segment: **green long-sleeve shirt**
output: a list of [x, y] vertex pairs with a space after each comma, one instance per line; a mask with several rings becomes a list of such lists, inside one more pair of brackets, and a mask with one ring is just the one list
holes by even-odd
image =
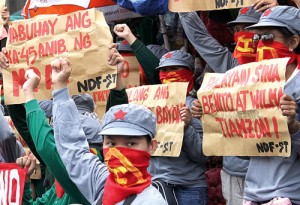
[[[10, 105], [9, 108], [11, 117], [17, 129], [26, 142], [32, 142], [28, 144], [30, 149], [34, 148], [37, 155], [43, 160], [50, 170], [53, 175], [64, 189], [66, 194], [59, 200], [56, 195], [55, 186], [53, 185], [50, 190], [45, 193], [42, 197], [33, 202], [30, 195], [31, 191], [29, 186], [25, 186], [23, 200], [23, 204], [61, 204], [61, 205], [73, 203], [89, 204], [89, 202], [85, 199], [76, 186], [70, 179], [56, 148], [53, 134], [53, 130], [48, 123], [45, 114], [39, 106], [37, 100], [33, 100], [25, 104], [27, 116], [27, 123], [25, 120], [25, 110], [23, 105]], [[107, 108], [119, 104], [128, 103], [128, 98], [125, 89], [121, 90], [122, 91], [111, 90], [110, 95], [108, 99]], [[47, 203], [44, 203], [46, 199]]]
[[159, 64], [159, 60], [141, 41], [137, 39], [131, 46], [139, 62], [143, 69], [148, 80], [150, 84], [161, 84], [161, 82], [159, 78], [159, 72], [156, 68]]
[[34, 202], [31, 196], [32, 190], [31, 192], [30, 186], [30, 182], [27, 182], [25, 185], [24, 189], [22, 205], [68, 205], [72, 203], [72, 202], [68, 194], [64, 194], [61, 199], [56, 196], [56, 191], [55, 186], [52, 186], [50, 190], [49, 190], [39, 198], [37, 198]]

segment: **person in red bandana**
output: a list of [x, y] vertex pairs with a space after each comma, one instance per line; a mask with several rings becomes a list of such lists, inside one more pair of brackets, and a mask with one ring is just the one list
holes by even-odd
[[[246, 27], [257, 23], [262, 13], [260, 12], [256, 12], [253, 7], [244, 7], [239, 10], [239, 14], [235, 20], [228, 23], [228, 25], [233, 27], [234, 35], [234, 40], [236, 44], [234, 52], [232, 54], [227, 48], [223, 46], [209, 34], [204, 24], [197, 14], [196, 12], [184, 13], [179, 13], [180, 19], [186, 34], [189, 40], [203, 59], [204, 59], [214, 72], [219, 73], [223, 73], [230, 69], [242, 64], [256, 61], [256, 47], [252, 44], [254, 33], [253, 31], [247, 31]], [[242, 204], [243, 198], [245, 176], [246, 176], [249, 160], [241, 159], [237, 157], [223, 157], [223, 165], [221, 173], [222, 187], [222, 193], [226, 201], [226, 205], [238, 205]], [[201, 115], [201, 108], [199, 100], [194, 100], [192, 109], [193, 117], [200, 119]]]
[[[60, 58], [52, 61], [52, 79], [54, 87], [53, 96], [53, 120], [55, 141], [57, 150], [67, 170], [70, 177], [87, 200], [92, 204], [114, 205], [129, 204], [135, 205], [146, 204], [157, 204], [166, 205], [165, 201], [162, 197], [158, 190], [151, 186], [151, 176], [146, 169], [149, 165], [150, 156], [156, 149], [157, 143], [154, 139], [156, 131], [156, 119], [150, 110], [138, 105], [126, 105], [113, 106], [103, 117], [101, 134], [103, 138], [104, 159], [106, 164], [102, 163], [97, 156], [89, 152], [89, 147], [84, 133], [80, 125], [79, 113], [73, 100], [68, 93], [67, 82], [72, 70], [71, 66], [67, 59]], [[39, 77], [31, 70], [26, 71], [27, 80], [23, 86], [27, 88], [35, 88], [39, 81]], [[32, 103], [32, 93], [24, 89], [26, 100]]]
[[244, 205], [271, 204], [291, 205], [300, 204], [300, 197], [299, 193], [300, 187], [300, 178], [298, 172], [300, 168], [300, 133], [299, 112], [300, 90], [300, 10], [294, 7], [286, 6], [277, 6], [265, 11], [257, 24], [250, 26], [249, 29], [255, 29], [254, 43], [257, 47], [256, 61], [275, 58], [289, 57], [290, 59], [287, 65], [285, 74], [286, 80], [284, 88], [285, 95], [280, 99], [280, 107], [284, 116], [287, 116], [287, 120], [291, 141], [291, 153], [290, 157], [250, 157], [250, 161], [247, 174], [245, 180], [246, 186], [244, 196]]

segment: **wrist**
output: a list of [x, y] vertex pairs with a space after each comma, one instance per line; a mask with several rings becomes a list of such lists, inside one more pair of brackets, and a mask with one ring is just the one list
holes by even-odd
[[35, 95], [34, 90], [23, 90], [25, 98], [25, 101], [26, 103], [34, 99], [35, 99]]
[[112, 89], [115, 90], [121, 90], [125, 88], [125, 84], [124, 86], [121, 73], [117, 73], [117, 80], [116, 87]]
[[66, 82], [62, 83], [63, 82], [56, 82], [58, 83], [54, 83], [54, 90], [59, 90], [64, 88], [67, 87], [67, 83]]
[[129, 44], [130, 45], [131, 45], [135, 42], [137, 38], [131, 33], [131, 35], [130, 33], [127, 37], [126, 35], [126, 39]]

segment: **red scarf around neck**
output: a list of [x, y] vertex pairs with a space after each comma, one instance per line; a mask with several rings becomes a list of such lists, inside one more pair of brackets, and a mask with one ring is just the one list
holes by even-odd
[[147, 169], [149, 165], [150, 155], [148, 152], [129, 148], [121, 147], [116, 147], [114, 148], [107, 148], [103, 149], [106, 164], [110, 173], [104, 186], [103, 205], [114, 205], [119, 202], [124, 200], [130, 196], [134, 194], [138, 194], [151, 185], [151, 176], [148, 172]]

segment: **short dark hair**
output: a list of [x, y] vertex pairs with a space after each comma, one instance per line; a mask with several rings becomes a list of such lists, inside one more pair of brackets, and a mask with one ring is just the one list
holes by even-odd
[[[278, 27], [279, 32], [285, 37], [288, 38], [290, 38], [295, 35], [296, 34], [294, 34], [286, 28], [284, 27]], [[294, 50], [295, 53], [300, 54], [300, 42]]]
[[148, 144], [150, 144], [152, 140], [153, 139], [149, 136], [151, 135], [147, 135], [145, 136]]
[[284, 27], [280, 27], [276, 28], [278, 29], [280, 33], [284, 35], [284, 37], [289, 38], [293, 36], [294, 34], [286, 28]]

